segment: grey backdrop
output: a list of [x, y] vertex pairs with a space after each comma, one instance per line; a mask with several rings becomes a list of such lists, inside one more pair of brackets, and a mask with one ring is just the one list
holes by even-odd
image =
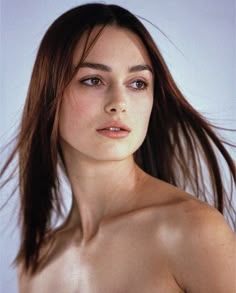
[[[153, 35], [167, 62], [172, 73], [180, 88], [191, 103], [215, 123], [222, 126], [236, 128], [236, 0], [148, 0], [144, 1], [132, 0], [104, 1], [108, 3], [116, 3], [129, 9], [136, 14], [144, 17], [159, 26], [178, 48], [177, 50], [157, 29], [144, 21], [144, 23]], [[26, 0], [1, 0], [0, 13], [0, 118], [0, 147], [4, 145], [13, 134], [19, 121], [35, 56], [40, 41], [45, 31], [54, 19], [66, 10], [87, 1], [57, 0], [42, 0], [38, 1]], [[17, 219], [18, 195], [17, 193], [0, 213], [0, 293], [17, 293], [16, 272], [10, 265], [17, 251], [19, 242], [18, 238]], [[10, 195], [11, 184], [0, 191], [0, 203]], [[232, 134], [226, 134], [227, 138], [236, 141], [236, 137]], [[6, 156], [6, 152], [1, 154], [0, 165]]]

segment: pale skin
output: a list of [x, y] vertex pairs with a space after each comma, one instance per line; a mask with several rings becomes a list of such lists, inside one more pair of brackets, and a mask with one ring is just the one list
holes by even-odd
[[[142, 293], [146, 292], [171, 293], [185, 292], [198, 293], [236, 293], [235, 277], [236, 273], [236, 242], [234, 234], [220, 214], [214, 209], [181, 190], [148, 175], [138, 168], [133, 159], [133, 154], [140, 146], [145, 136], [153, 101], [153, 79], [150, 60], [142, 43], [133, 33], [120, 28], [107, 26], [84, 61], [83, 65], [67, 88], [63, 100], [59, 127], [62, 147], [67, 173], [73, 192], [73, 202], [71, 212], [65, 223], [56, 231], [54, 243], [47, 259], [38, 273], [32, 277], [23, 272], [19, 272], [19, 283], [20, 293], [54, 292], [61, 293]], [[113, 121], [125, 124], [130, 130], [121, 138], [108, 133], [116, 131], [111, 129], [104, 134], [98, 131], [103, 127], [112, 128]], [[74, 64], [78, 62], [83, 44], [82, 39], [74, 52]]]

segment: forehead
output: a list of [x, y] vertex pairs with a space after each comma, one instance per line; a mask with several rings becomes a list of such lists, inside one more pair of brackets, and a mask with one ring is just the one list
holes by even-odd
[[87, 33], [84, 34], [78, 43], [74, 51], [73, 62], [76, 66], [80, 60], [84, 50], [88, 51], [85, 60], [103, 62], [104, 64], [109, 63], [117, 62], [118, 59], [122, 64], [122, 61], [134, 63], [144, 63], [152, 66], [146, 49], [143, 43], [139, 37], [134, 33], [127, 29], [109, 25], [102, 29], [98, 26], [94, 28], [89, 37]]

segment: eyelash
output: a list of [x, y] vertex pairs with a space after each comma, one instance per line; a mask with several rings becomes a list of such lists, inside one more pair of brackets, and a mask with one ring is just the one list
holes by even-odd
[[[104, 84], [100, 78], [98, 77], [91, 77], [87, 78], [80, 80], [80, 83], [83, 85], [91, 87], [98, 87]], [[145, 81], [141, 79], [136, 79], [130, 83], [129, 87], [136, 91], [141, 91], [147, 89], [148, 85], [149, 84]], [[142, 83], [142, 87], [140, 88], [130, 86], [130, 85], [134, 84], [135, 82], [137, 86], [137, 83]], [[96, 81], [96, 84], [91, 84], [94, 81]], [[90, 85], [89, 83], [87, 82], [90, 82]]]
[[142, 83], [142, 87], [140, 88], [136, 88], [132, 87], [133, 89], [137, 91], [141, 91], [147, 89], [148, 85], [148, 83], [141, 79], [136, 79], [138, 80], [135, 80], [130, 84], [139, 83], [141, 82]]
[[[89, 77], [91, 78], [87, 78], [80, 80], [80, 83], [86, 86], [97, 87], [98, 87], [102, 84], [103, 84], [100, 78], [96, 77]], [[99, 82], [99, 84], [89, 84], [85, 82], [91, 81], [90, 82], [92, 81], [95, 80]]]

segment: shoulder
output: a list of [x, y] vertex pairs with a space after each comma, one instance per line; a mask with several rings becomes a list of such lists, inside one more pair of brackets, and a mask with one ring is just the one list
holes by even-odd
[[[236, 269], [236, 240], [235, 235], [221, 214], [217, 210], [202, 202], [192, 199], [190, 195], [188, 200], [187, 198], [178, 205], [174, 205], [169, 209], [168, 213], [171, 218], [167, 227], [169, 233], [165, 234], [170, 236], [165, 238], [167, 251], [166, 252], [168, 256], [172, 273], [180, 285], [188, 292], [210, 292], [229, 293], [233, 291], [234, 285], [236, 290], [236, 285], [234, 281]], [[183, 196], [177, 196], [178, 199]]]
[[201, 249], [209, 247], [207, 248], [217, 249], [219, 245], [235, 244], [235, 235], [223, 216], [220, 212], [206, 203], [193, 199], [189, 199], [184, 202], [178, 207], [174, 213], [176, 227], [179, 231], [182, 237], [179, 238], [181, 245], [184, 249], [189, 249], [193, 248], [197, 251], [201, 252]]
[[51, 260], [51, 258], [54, 246], [55, 239], [54, 235], [51, 231], [47, 233], [45, 237], [45, 241], [39, 252], [39, 266], [38, 266], [36, 271], [32, 273], [31, 269], [27, 270], [26, 270], [24, 266], [23, 261], [18, 262], [17, 267], [18, 283], [19, 293], [29, 293], [38, 292], [38, 287], [43, 288], [44, 285], [49, 278], [50, 275], [47, 270], [44, 269], [46, 266]]
[[199, 292], [230, 293], [236, 291], [235, 275], [236, 271], [236, 236], [222, 215], [214, 208], [179, 189], [159, 181], [152, 180], [150, 186], [150, 194], [159, 199], [153, 205], [155, 212], [153, 224], [155, 231], [155, 239], [156, 253], [160, 253], [160, 243], [162, 243], [162, 252], [165, 256], [171, 273], [179, 285], [185, 292]]
[[156, 208], [156, 214], [163, 216], [163, 223], [167, 224], [167, 227], [177, 229], [181, 235], [188, 234], [189, 236], [196, 237], [200, 233], [203, 237], [203, 233], [207, 237], [211, 231], [216, 236], [221, 233], [229, 234], [234, 236], [234, 234], [221, 213], [207, 203], [200, 200], [196, 197], [174, 186], [154, 178], [147, 182], [150, 187], [145, 197], [152, 206]]
[[22, 264], [18, 264], [17, 268], [18, 282], [18, 287], [19, 293], [27, 293], [32, 292], [31, 283], [31, 279], [32, 279], [29, 274], [25, 271]]

